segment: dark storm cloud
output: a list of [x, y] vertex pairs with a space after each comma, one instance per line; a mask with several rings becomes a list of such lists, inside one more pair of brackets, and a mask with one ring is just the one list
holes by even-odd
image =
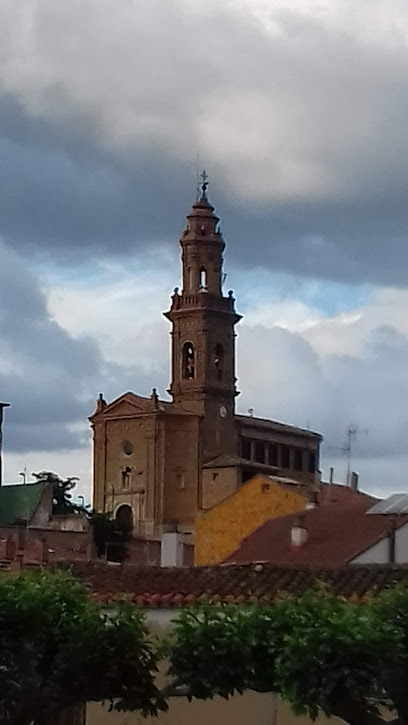
[[[195, 192], [192, 165], [152, 152], [110, 153], [96, 146], [86, 126], [83, 133], [71, 136], [69, 128], [24, 117], [22, 109], [8, 97], [0, 100], [0, 222], [3, 235], [8, 242], [26, 253], [45, 251], [56, 259], [91, 260], [95, 253], [111, 256], [142, 250], [148, 245], [165, 242], [177, 249], [176, 242]], [[396, 190], [394, 198], [382, 197], [379, 191], [371, 199], [341, 200], [328, 202], [304, 200], [259, 204], [237, 197], [233, 200], [222, 182], [215, 177], [211, 187], [211, 197], [222, 217], [222, 224], [228, 244], [228, 258], [240, 265], [262, 265], [313, 276], [388, 284], [406, 285], [405, 265], [408, 261], [408, 207], [403, 201], [402, 190]]]
[[[72, 2], [69, 7], [61, 2], [45, 0], [32, 6], [35, 21], [26, 35], [21, 35], [21, 17], [15, 3], [6, 2], [3, 9], [4, 92], [0, 97], [0, 230], [8, 242], [28, 252], [41, 250], [79, 260], [97, 255], [123, 255], [159, 242], [174, 245], [194, 194], [194, 155], [200, 149], [212, 176], [211, 197], [220, 212], [230, 259], [241, 265], [262, 265], [308, 275], [359, 282], [406, 285], [408, 207], [405, 201], [408, 177], [404, 154], [408, 105], [407, 49], [402, 37], [408, 25], [407, 14], [397, 3], [363, 3], [354, 16], [340, 3], [338, 25], [293, 9], [269, 11], [280, 32], [269, 34], [240, 10], [221, 9], [211, 1], [190, 11], [181, 1], [140, 3]], [[401, 20], [400, 37], [385, 26], [388, 12], [391, 29]], [[21, 64], [21, 52], [29, 53], [30, 65]], [[375, 37], [371, 34], [369, 20], [377, 24]]]
[[50, 317], [44, 292], [20, 256], [0, 242], [0, 399], [12, 403], [6, 414], [5, 439], [5, 451], [71, 450], [88, 444], [86, 418], [93, 412], [96, 393], [103, 389], [109, 398], [119, 395], [124, 389], [136, 387], [143, 392], [149, 392], [149, 382], [145, 373], [106, 362], [103, 358], [96, 341], [89, 338], [73, 338]]

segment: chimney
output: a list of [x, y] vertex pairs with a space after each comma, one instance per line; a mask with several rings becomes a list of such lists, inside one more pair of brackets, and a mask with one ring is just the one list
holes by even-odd
[[308, 532], [305, 523], [305, 519], [304, 515], [300, 514], [295, 519], [291, 528], [290, 537], [291, 535], [291, 546], [295, 548], [301, 547], [307, 540], [308, 536]]
[[308, 509], [315, 509], [318, 504], [318, 494], [316, 490], [312, 489], [308, 491], [307, 496], [306, 504], [305, 508]]
[[394, 516], [391, 516], [391, 527], [388, 533], [388, 553], [389, 551], [388, 560], [388, 564], [395, 564], [396, 558], [396, 520]]
[[350, 488], [355, 491], [358, 491], [358, 486], [359, 474], [354, 471], [351, 472], [350, 481]]
[[173, 531], [163, 532], [161, 538], [161, 567], [182, 567], [184, 562], [184, 535], [176, 530]]
[[329, 480], [330, 484], [333, 484], [334, 476], [334, 467], [330, 467], [330, 476]]

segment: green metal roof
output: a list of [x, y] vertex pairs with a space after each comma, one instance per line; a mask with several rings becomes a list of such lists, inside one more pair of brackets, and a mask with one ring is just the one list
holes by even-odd
[[5, 526], [14, 524], [18, 519], [30, 520], [38, 504], [42, 492], [47, 484], [46, 482], [37, 483], [5, 485], [0, 487], [0, 526]]

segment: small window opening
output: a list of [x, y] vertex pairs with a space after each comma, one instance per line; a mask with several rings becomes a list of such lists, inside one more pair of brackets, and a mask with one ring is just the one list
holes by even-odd
[[218, 480], [219, 474], [218, 472], [214, 472], [212, 475], [213, 482], [214, 481]]
[[309, 452], [308, 457], [308, 472], [310, 473], [314, 473], [316, 469], [316, 456], [315, 452]]
[[278, 464], [278, 452], [277, 445], [275, 444], [269, 444], [269, 452], [268, 450], [269, 456], [269, 465], [273, 466], [277, 466]]
[[294, 452], [294, 469], [300, 471], [303, 469], [303, 451], [300, 449], [296, 448]]
[[264, 463], [265, 461], [265, 445], [263, 441], [256, 441], [255, 444], [255, 461], [259, 463]]
[[126, 466], [124, 470], [123, 469], [121, 473], [122, 479], [122, 488], [128, 489], [130, 487], [130, 483], [131, 467], [127, 466]]
[[219, 381], [223, 380], [224, 358], [224, 346], [220, 343], [216, 345], [215, 351], [214, 362], [216, 372], [216, 376]]
[[200, 273], [199, 282], [199, 286], [201, 290], [207, 289], [207, 273], [205, 268], [201, 266]]
[[185, 488], [185, 484], [184, 473], [180, 472], [176, 474], [176, 479], [177, 489], [180, 490], [184, 490]]
[[182, 375], [184, 379], [193, 379], [195, 376], [195, 361], [194, 348], [191, 342], [187, 342], [183, 344], [182, 353]]
[[242, 439], [241, 442], [241, 457], [247, 460], [251, 460], [251, 441], [247, 439]]
[[253, 477], [253, 471], [249, 469], [244, 469], [242, 472], [242, 483], [244, 483]]
[[281, 446], [281, 467], [284, 468], [289, 469], [290, 467], [290, 450], [288, 446]]

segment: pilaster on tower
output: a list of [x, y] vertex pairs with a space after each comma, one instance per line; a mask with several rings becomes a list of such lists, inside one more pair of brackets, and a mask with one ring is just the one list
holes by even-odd
[[180, 239], [182, 254], [182, 290], [175, 289], [170, 310], [164, 315], [172, 322], [172, 367], [170, 391], [173, 402], [198, 413], [206, 415], [210, 412], [223, 418], [234, 416], [234, 400], [237, 394], [235, 372], [235, 325], [242, 317], [235, 312], [235, 301], [231, 290], [227, 296], [223, 296], [223, 255], [225, 244], [219, 228], [219, 219], [207, 197], [207, 183], [203, 182], [201, 199], [193, 204], [191, 212], [187, 217], [187, 224]]

